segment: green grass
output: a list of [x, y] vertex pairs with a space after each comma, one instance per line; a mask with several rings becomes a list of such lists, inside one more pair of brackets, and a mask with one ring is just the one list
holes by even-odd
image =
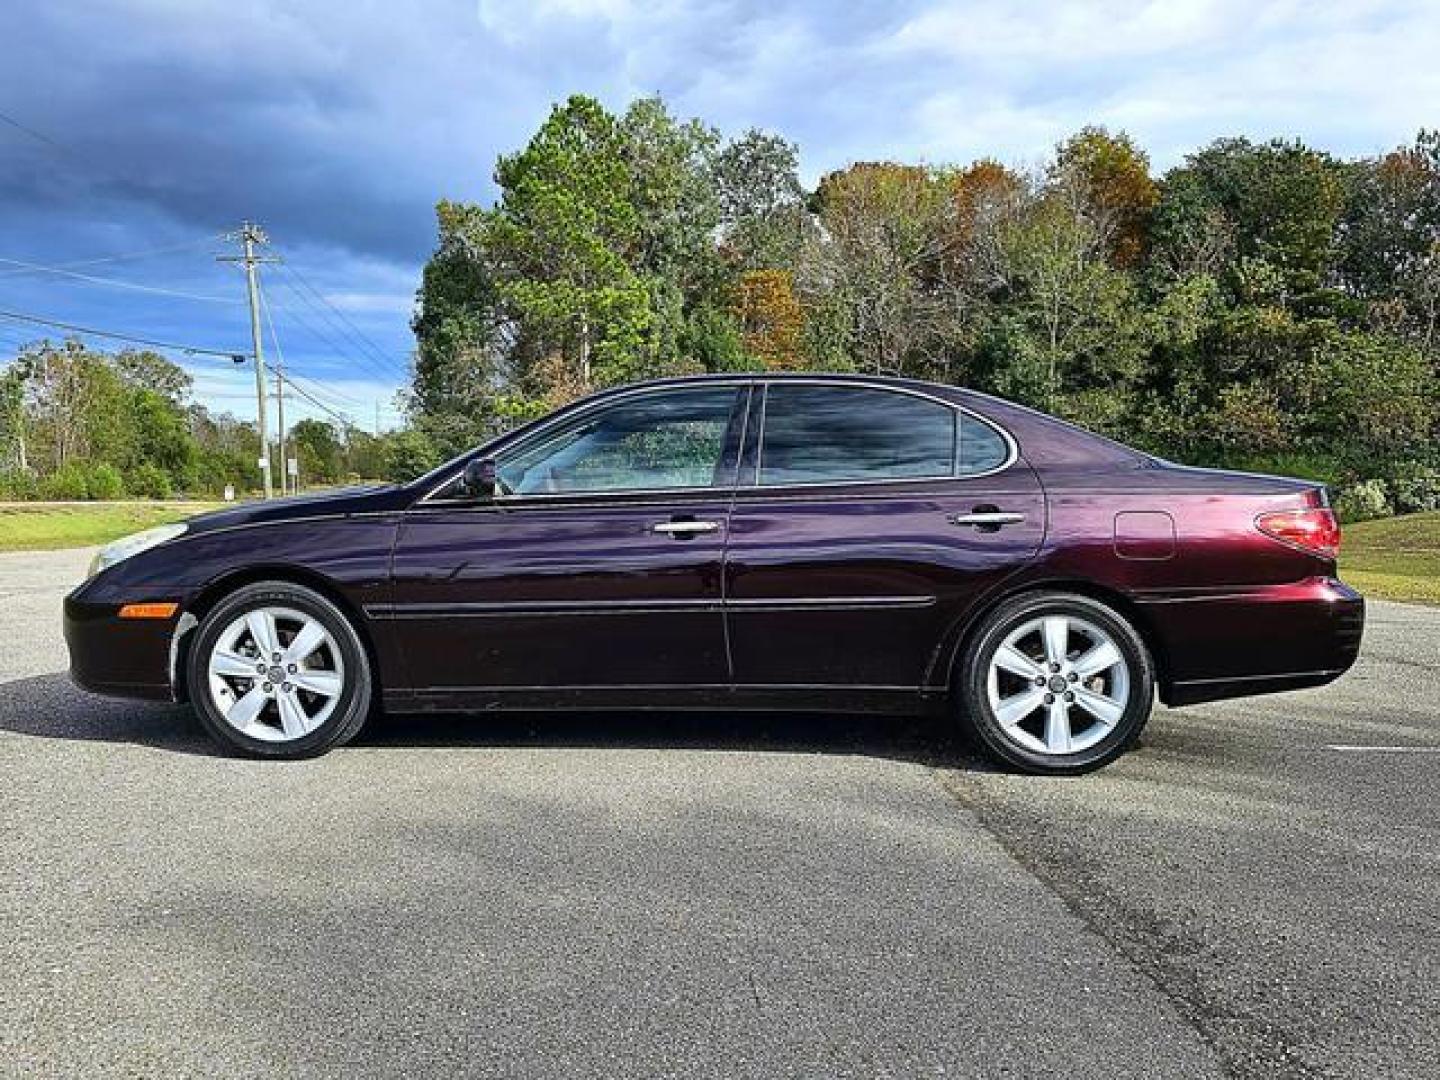
[[178, 521], [214, 507], [219, 504], [194, 502], [114, 502], [86, 504], [9, 503], [0, 505], [0, 551], [45, 550], [101, 544], [152, 526]]
[[1358, 523], [1344, 526], [1340, 564], [1341, 578], [1368, 596], [1378, 598], [1440, 605], [1440, 512], [1429, 512]]

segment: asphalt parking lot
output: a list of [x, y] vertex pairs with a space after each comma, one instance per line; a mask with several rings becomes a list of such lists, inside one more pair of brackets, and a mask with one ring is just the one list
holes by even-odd
[[87, 560], [84, 552], [0, 555], [0, 797], [4, 847], [0, 867], [0, 1066], [6, 1075], [985, 1076], [1435, 1077], [1440, 1059], [1440, 610], [1376, 603], [1358, 668], [1331, 689], [1156, 713], [1141, 749], [1099, 775], [1058, 782], [993, 773], [936, 723], [782, 716], [539, 716], [387, 721], [328, 758], [293, 765], [217, 757], [185, 709], [90, 698], [67, 683], [57, 604]]

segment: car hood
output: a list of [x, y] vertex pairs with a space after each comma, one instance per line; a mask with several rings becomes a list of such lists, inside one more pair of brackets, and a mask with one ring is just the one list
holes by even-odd
[[321, 517], [345, 516], [355, 514], [385, 512], [402, 508], [410, 502], [413, 493], [401, 485], [383, 484], [335, 489], [320, 493], [286, 497], [265, 501], [257, 500], [197, 515], [186, 520], [190, 534], [195, 534], [240, 526]]

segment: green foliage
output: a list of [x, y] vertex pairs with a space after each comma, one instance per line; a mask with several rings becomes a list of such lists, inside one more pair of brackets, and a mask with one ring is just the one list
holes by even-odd
[[312, 484], [334, 484], [342, 477], [344, 448], [334, 427], [329, 423], [313, 419], [304, 419], [294, 424], [289, 433], [290, 453], [297, 458], [302, 482]]
[[1414, 461], [1400, 463], [1392, 470], [1392, 474], [1386, 483], [1387, 493], [1397, 513], [1413, 513], [1440, 510], [1440, 464]]
[[398, 482], [406, 482], [419, 476], [438, 465], [443, 460], [432, 442], [421, 430], [411, 429], [393, 433], [385, 440], [384, 455], [385, 478]]
[[[253, 426], [226, 414], [214, 415], [188, 400], [191, 378], [180, 366], [149, 352], [100, 353], [72, 340], [58, 344], [42, 341], [25, 347], [0, 375], [0, 498], [113, 499], [129, 494], [140, 497], [166, 497], [176, 492], [219, 496], [229, 485], [243, 495], [259, 488], [259, 441]], [[311, 482], [332, 483], [354, 470], [351, 451], [364, 443], [357, 435], [344, 439], [330, 426], [302, 420], [296, 427]], [[380, 475], [380, 453], [372, 447], [369, 477]]]
[[73, 501], [84, 500], [89, 497], [89, 485], [88, 470], [84, 461], [77, 459], [73, 459], [62, 464], [40, 483], [39, 491], [42, 498], [58, 501]]
[[0, 500], [28, 500], [38, 498], [40, 486], [38, 478], [32, 470], [15, 467], [0, 468]]
[[86, 482], [87, 497], [94, 500], [115, 500], [125, 495], [125, 486], [119, 469], [108, 463], [101, 462], [90, 465], [87, 471]]
[[134, 468], [127, 477], [127, 486], [132, 494], [139, 497], [162, 499], [170, 497], [173, 493], [171, 477], [164, 469], [154, 462], [143, 462]]
[[1386, 516], [1394, 512], [1394, 507], [1390, 504], [1384, 481], [1371, 479], [1356, 482], [1341, 489], [1334, 505], [1337, 516], [1344, 523], [1365, 521]]

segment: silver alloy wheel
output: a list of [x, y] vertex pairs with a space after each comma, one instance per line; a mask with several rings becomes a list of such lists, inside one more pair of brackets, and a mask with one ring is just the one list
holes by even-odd
[[292, 742], [318, 729], [330, 717], [344, 690], [345, 671], [339, 647], [329, 631], [314, 617], [289, 607], [262, 607], [247, 612], [231, 621], [219, 635], [207, 661], [208, 689], [218, 712], [233, 729], [250, 738], [270, 742]]
[[1048, 755], [1064, 755], [1084, 751], [1104, 739], [1122, 719], [1129, 702], [1131, 671], [1113, 638], [1093, 622], [1070, 615], [1052, 614], [1028, 620], [1006, 636], [991, 656], [986, 685], [988, 702], [998, 724], [1007, 738], [1028, 751]]

